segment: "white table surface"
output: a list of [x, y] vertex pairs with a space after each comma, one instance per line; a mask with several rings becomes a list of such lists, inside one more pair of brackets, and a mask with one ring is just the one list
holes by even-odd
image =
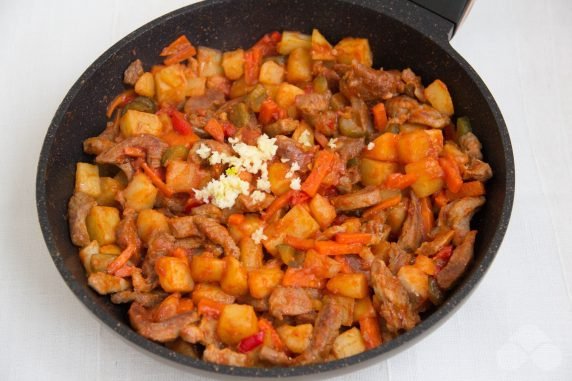
[[[495, 263], [468, 302], [438, 330], [410, 349], [380, 363], [337, 380], [572, 380], [572, 147], [572, 0], [477, 0], [467, 20], [451, 43], [473, 66], [492, 91], [507, 121], [515, 153], [517, 191], [510, 226]], [[202, 378], [160, 362], [131, 347], [92, 316], [69, 291], [50, 259], [38, 225], [34, 196], [36, 167], [43, 138], [52, 117], [67, 91], [88, 65], [121, 37], [158, 16], [191, 2], [182, 0], [160, 1], [145, 0], [99, 1], [0, 0], [0, 187], [0, 380], [197, 380]]]

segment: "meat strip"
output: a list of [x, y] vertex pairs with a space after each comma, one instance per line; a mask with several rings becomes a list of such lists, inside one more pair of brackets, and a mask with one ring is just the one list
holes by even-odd
[[402, 228], [402, 231], [398, 241], [399, 246], [406, 251], [413, 252], [419, 247], [424, 240], [423, 224], [421, 212], [421, 206], [419, 200], [413, 191], [411, 192], [410, 201], [408, 207], [407, 216]]
[[296, 162], [300, 167], [302, 171], [306, 170], [309, 164], [313, 162], [314, 153], [311, 151], [305, 151], [301, 144], [292, 139], [288, 137], [280, 135], [276, 137], [277, 153], [277, 157], [284, 158], [289, 160], [289, 164]]
[[227, 348], [223, 349], [219, 349], [214, 345], [208, 345], [205, 350], [203, 354], [203, 360], [209, 362], [223, 365], [245, 367], [249, 365], [248, 356], [245, 354], [236, 352], [232, 350]]
[[140, 304], [136, 302], [133, 302], [128, 313], [131, 324], [140, 335], [152, 340], [160, 342], [166, 342], [174, 340], [178, 337], [183, 327], [196, 322], [200, 319], [196, 311], [186, 312], [160, 322], [153, 322], [151, 318], [152, 312], [148, 310]]
[[405, 95], [401, 95], [387, 100], [385, 103], [387, 114], [390, 118], [389, 123], [393, 123], [402, 124], [406, 122], [426, 125], [435, 128], [443, 128], [450, 123], [450, 118], [430, 106], [425, 104], [421, 104], [414, 99]]
[[185, 102], [184, 109], [185, 113], [190, 114], [205, 114], [209, 110], [214, 110], [224, 104], [226, 99], [224, 93], [220, 90], [215, 88], [211, 88], [206, 90], [205, 94], [201, 96], [191, 97]]
[[200, 237], [201, 234], [195, 224], [193, 216], [186, 216], [182, 217], [177, 217], [169, 219], [169, 225], [172, 233], [174, 237], [178, 239], [190, 237]]
[[124, 73], [123, 82], [128, 85], [134, 86], [139, 78], [144, 74], [144, 70], [141, 59], [137, 59], [131, 63], [127, 68]]
[[194, 222], [200, 232], [213, 242], [223, 247], [225, 255], [234, 257], [238, 259], [240, 255], [240, 250], [230, 235], [227, 229], [216, 221], [211, 218], [199, 215], [194, 216]]
[[276, 287], [273, 291], [269, 298], [269, 310], [271, 315], [281, 320], [285, 316], [292, 316], [299, 315], [313, 311], [311, 300], [307, 293], [301, 288], [287, 287]]
[[366, 102], [370, 102], [389, 99], [403, 92], [404, 90], [404, 85], [399, 76], [391, 72], [369, 68], [359, 63], [355, 63], [352, 65], [335, 65], [334, 68], [338, 73], [342, 73], [342, 78], [340, 81], [340, 91], [349, 99], [353, 97], [358, 97]]
[[331, 200], [332, 205], [339, 211], [347, 211], [365, 208], [378, 204], [383, 200], [383, 195], [380, 188], [374, 186], [370, 186], [363, 189], [347, 194], [334, 197]]
[[470, 231], [470, 222], [473, 216], [485, 202], [485, 197], [467, 197], [456, 200], [450, 203], [441, 209], [438, 219], [438, 227], [441, 228], [453, 229], [455, 231], [455, 235], [453, 241], [455, 245], [459, 245], [463, 242], [465, 235]]
[[158, 282], [158, 277], [155, 271], [155, 265], [158, 258], [165, 256], [173, 249], [175, 240], [173, 236], [165, 232], [158, 232], [153, 236], [148, 244], [148, 249], [142, 264], [141, 268], [145, 277], [145, 281], [154, 288]]
[[439, 288], [448, 289], [454, 285], [454, 284], [461, 276], [465, 271], [469, 264], [473, 256], [473, 252], [474, 244], [477, 232], [473, 230], [466, 234], [462, 243], [455, 248], [446, 266], [437, 273], [436, 278]]
[[90, 243], [90, 239], [86, 224], [86, 218], [92, 207], [96, 205], [96, 202], [94, 198], [82, 192], [76, 192], [71, 197], [68, 205], [69, 225], [71, 238], [74, 245], [82, 247], [86, 246]]

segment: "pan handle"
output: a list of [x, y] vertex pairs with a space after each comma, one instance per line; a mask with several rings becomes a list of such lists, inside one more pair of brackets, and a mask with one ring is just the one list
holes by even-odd
[[428, 10], [453, 23], [454, 27], [449, 37], [450, 39], [458, 29], [470, 11], [475, 0], [409, 0], [414, 3]]

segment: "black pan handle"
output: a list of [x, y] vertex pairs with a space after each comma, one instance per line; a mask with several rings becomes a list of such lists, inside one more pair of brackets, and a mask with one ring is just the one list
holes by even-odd
[[428, 10], [453, 23], [454, 27], [449, 37], [450, 39], [457, 30], [469, 12], [475, 0], [409, 0], [414, 3]]

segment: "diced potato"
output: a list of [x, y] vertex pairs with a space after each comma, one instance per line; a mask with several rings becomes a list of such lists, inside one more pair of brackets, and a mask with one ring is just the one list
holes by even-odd
[[287, 78], [289, 82], [308, 82], [312, 80], [312, 60], [310, 50], [305, 48], [297, 48], [291, 52], [288, 58], [287, 65]]
[[192, 293], [192, 301], [196, 306], [203, 298], [208, 299], [224, 304], [231, 304], [235, 302], [235, 297], [226, 293], [218, 286], [211, 283], [198, 283]]
[[276, 101], [276, 95], [280, 86], [281, 85], [273, 85], [265, 84], [263, 85], [266, 91], [269, 98], [275, 101]]
[[166, 183], [168, 187], [176, 193], [181, 192], [187, 192], [192, 193], [193, 189], [200, 188], [203, 178], [200, 173], [200, 168], [195, 164], [190, 162], [178, 160], [172, 160], [168, 162], [166, 169]]
[[200, 46], [198, 48], [198, 52], [197, 57], [199, 65], [199, 77], [207, 77], [219, 75], [223, 75], [224, 73], [222, 65], [222, 52], [218, 50], [206, 47]]
[[319, 254], [314, 250], [308, 250], [304, 258], [303, 268], [310, 270], [317, 276], [321, 278], [329, 279], [335, 276], [340, 271], [342, 267], [341, 263], [326, 255]]
[[187, 78], [187, 85], [185, 93], [186, 97], [195, 97], [204, 95], [206, 91], [206, 78], [202, 77], [196, 77], [192, 78]]
[[399, 166], [397, 163], [374, 160], [366, 158], [362, 158], [359, 163], [359, 169], [361, 176], [361, 183], [367, 186], [370, 185], [374, 185], [376, 186], [384, 184], [389, 175], [394, 173], [399, 172]]
[[[361, 226], [361, 222], [359, 218], [353, 217], [354, 218], [349, 218], [345, 220], [342, 224], [342, 226], [345, 230], [345, 232], [350, 233], [356, 233], [360, 231]], [[383, 189], [381, 193], [383, 197], [385, 193], [385, 191], [383, 191]], [[390, 197], [394, 197], [392, 196], [388, 196], [388, 198]]]
[[313, 331], [313, 327], [312, 324], [304, 324], [296, 326], [291, 326], [286, 324], [276, 328], [276, 330], [282, 341], [288, 349], [290, 351], [297, 354], [302, 353], [306, 350], [310, 343]]
[[79, 255], [81, 261], [87, 273], [93, 272], [91, 266], [91, 257], [99, 253], [100, 248], [98, 243], [96, 240], [92, 240], [89, 245], [85, 246], [80, 250]]
[[233, 99], [247, 95], [254, 87], [255, 86], [247, 85], [244, 79], [244, 77], [241, 77], [241, 78], [233, 82], [231, 86], [230, 93], [230, 98]]
[[194, 286], [194, 282], [191, 276], [191, 273], [187, 261], [181, 258], [164, 256], [157, 259], [155, 266], [155, 270], [159, 278], [159, 282], [164, 291], [169, 292], [180, 292], [184, 293], [193, 291]]
[[279, 162], [273, 162], [268, 167], [268, 175], [270, 183], [270, 186], [272, 193], [278, 196], [287, 192], [290, 190], [290, 183], [292, 179], [288, 179], [284, 176], [290, 171], [290, 166], [287, 164]]
[[152, 183], [150, 179], [144, 173], [137, 173], [133, 178], [127, 187], [123, 192], [126, 202], [125, 204], [126, 208], [131, 208], [137, 211], [153, 208], [156, 198], [158, 190]]
[[288, 83], [284, 82], [279, 87], [276, 94], [276, 102], [281, 108], [287, 109], [291, 106], [295, 106], [295, 98], [299, 95], [304, 94], [304, 90]]
[[305, 150], [310, 150], [315, 146], [314, 140], [315, 142], [314, 130], [305, 121], [301, 121], [299, 125], [296, 129], [292, 135], [292, 139], [293, 139], [301, 144]]
[[259, 77], [259, 82], [263, 84], [272, 85], [278, 85], [284, 81], [284, 73], [285, 71], [283, 66], [271, 60], [268, 60], [261, 65]]
[[399, 134], [398, 149], [399, 158], [402, 163], [411, 163], [416, 162], [426, 157], [430, 154], [431, 142], [428, 134], [423, 130], [417, 130]]
[[[266, 249], [273, 255], [277, 254], [276, 246], [284, 242], [285, 235], [290, 235], [299, 238], [307, 238], [314, 235], [320, 228], [318, 224], [306, 209], [300, 205], [296, 205], [280, 220], [275, 224], [271, 225], [272, 228], [267, 230], [266, 234], [269, 238], [263, 242]], [[272, 230], [274, 234], [269, 234]]]
[[332, 61], [336, 59], [333, 53], [333, 47], [319, 31], [318, 29], [313, 29], [311, 37], [311, 54], [313, 60], [317, 60]]
[[255, 231], [263, 225], [263, 223], [259, 216], [255, 214], [247, 214], [243, 223], [239, 225], [234, 225], [230, 224], [228, 229], [230, 234], [234, 241], [238, 243], [242, 238], [246, 237], [250, 238]]
[[146, 209], [140, 211], [137, 217], [137, 229], [139, 237], [144, 241], [142, 242], [148, 243], [152, 237], [154, 235], [159, 232], [170, 232], [170, 230], [168, 222], [168, 218], [162, 213], [156, 210], [152, 209]]
[[338, 274], [329, 280], [326, 286], [328, 290], [334, 294], [341, 295], [357, 299], [365, 298], [368, 294], [368, 285], [366, 276], [362, 273], [350, 273], [348, 274]]
[[115, 198], [118, 192], [124, 188], [122, 184], [117, 180], [113, 178], [109, 177], [101, 177], [99, 178], [101, 192], [100, 193], [96, 200], [98, 205], [107, 206], [112, 206], [116, 204]]
[[418, 255], [415, 260], [414, 266], [428, 275], [435, 275], [437, 271], [436, 265], [434, 261], [430, 258], [424, 255]]
[[123, 278], [117, 277], [113, 275], [102, 272], [97, 272], [89, 275], [88, 279], [88, 283], [90, 287], [91, 287], [100, 294], [103, 295], [114, 293], [127, 290], [130, 286], [130, 282]]
[[193, 255], [190, 266], [191, 270], [191, 275], [194, 281], [199, 282], [220, 282], [225, 268], [225, 262], [221, 259], [215, 258], [211, 255], [205, 254], [200, 255]]
[[438, 129], [429, 129], [425, 131], [429, 138], [431, 148], [429, 155], [433, 157], [437, 158], [442, 151], [444, 147], [444, 139], [443, 135], [442, 130]]
[[375, 317], [376, 315], [375, 308], [374, 308], [370, 297], [365, 297], [355, 301], [354, 310], [354, 323], [362, 319], [362, 318]]
[[260, 299], [269, 296], [272, 292], [281, 282], [283, 275], [283, 271], [278, 268], [260, 268], [251, 270], [248, 274], [248, 284], [251, 296]]
[[90, 164], [81, 162], [76, 163], [75, 190], [77, 192], [82, 192], [96, 198], [101, 194], [101, 190], [99, 174], [99, 168], [95, 165]]
[[417, 181], [411, 186], [415, 193], [419, 198], [426, 197], [441, 190], [443, 186], [443, 172], [437, 160], [431, 158], [427, 158], [416, 162], [405, 165], [405, 170], [407, 174], [413, 174], [417, 175]]
[[425, 88], [424, 92], [425, 96], [431, 105], [440, 112], [446, 115], [450, 116], [454, 114], [454, 108], [451, 96], [446, 85], [441, 80], [437, 79]]
[[249, 305], [230, 304], [225, 306], [219, 318], [217, 326], [217, 334], [222, 342], [228, 345], [238, 344], [243, 339], [258, 333], [258, 320], [253, 307]]
[[[167, 113], [159, 113], [158, 116], [161, 123], [162, 124], [163, 134], [162, 138], [167, 135], [174, 133], [173, 128], [172, 121], [170, 117]], [[167, 140], [166, 143], [170, 144]]]
[[167, 104], [176, 105], [185, 100], [185, 96], [187, 89], [187, 79], [184, 71], [185, 69], [183, 65], [178, 64], [162, 67], [154, 73], [156, 98], [160, 104], [166, 103]]
[[262, 244], [258, 243], [259, 244], [255, 243], [253, 239], [249, 236], [245, 236], [239, 241], [240, 255], [240, 261], [246, 268], [248, 270], [254, 269], [262, 267], [263, 261], [263, 255]]
[[341, 334], [336, 338], [334, 342], [332, 351], [335, 357], [339, 359], [348, 357], [364, 352], [366, 349], [365, 343], [358, 328], [354, 327]]
[[381, 135], [373, 141], [375, 147], [371, 150], [364, 150], [362, 156], [368, 158], [383, 161], [390, 161], [394, 162], [398, 161], [398, 152], [397, 147], [398, 139], [398, 135], [389, 132]]
[[86, 225], [91, 240], [96, 240], [100, 245], [104, 245], [114, 243], [116, 239], [116, 235], [115, 231], [120, 221], [120, 217], [118, 209], [112, 207], [100, 206], [93, 206], [91, 209], [86, 219]]
[[150, 113], [138, 111], [130, 108], [121, 118], [120, 123], [120, 127], [122, 134], [126, 137], [142, 134], [148, 134], [156, 136], [159, 136], [163, 133], [162, 124], [158, 116]]
[[297, 32], [283, 31], [281, 40], [278, 44], [277, 48], [279, 55], [287, 55], [291, 53], [294, 49], [300, 48], [311, 49], [312, 45], [311, 36]]
[[120, 254], [121, 254], [122, 251], [120, 247], [114, 244], [110, 244], [108, 245], [104, 245], [99, 248], [99, 253], [102, 254], [112, 255], [116, 256]]
[[233, 51], [225, 52], [222, 57], [222, 65], [224, 72], [225, 76], [229, 79], [234, 81], [240, 78], [244, 73], [244, 49], [238, 49]]
[[368, 39], [360, 38], [352, 38], [348, 37], [341, 40], [334, 48], [337, 54], [336, 61], [343, 64], [351, 64], [353, 60], [366, 66], [371, 67], [373, 63], [372, 53], [369, 44]]
[[398, 234], [405, 219], [407, 215], [407, 208], [405, 203], [401, 202], [401, 203], [387, 210], [386, 215], [387, 215], [386, 219], [386, 223], [390, 226], [392, 234]]
[[407, 289], [407, 291], [415, 295], [423, 300], [427, 299], [429, 295], [428, 275], [424, 272], [416, 267], [411, 265], [406, 265], [401, 267], [398, 273], [398, 278], [403, 286]]
[[228, 256], [224, 258], [225, 266], [220, 283], [222, 290], [227, 293], [234, 296], [239, 296], [247, 294], [248, 290], [248, 277], [246, 268], [236, 258]]
[[136, 83], [134, 88], [135, 92], [139, 95], [148, 97], [152, 98], [155, 94], [155, 83], [154, 79], [153, 74], [149, 72], [145, 72], [144, 74], [140, 76]]
[[102, 254], [93, 254], [95, 255], [91, 256], [90, 262], [91, 268], [93, 272], [106, 272], [107, 266], [117, 257], [116, 255]]
[[336, 218], [336, 211], [334, 206], [330, 203], [328, 199], [317, 193], [312, 199], [309, 204], [311, 213], [314, 218], [318, 223], [322, 229], [329, 227]]

